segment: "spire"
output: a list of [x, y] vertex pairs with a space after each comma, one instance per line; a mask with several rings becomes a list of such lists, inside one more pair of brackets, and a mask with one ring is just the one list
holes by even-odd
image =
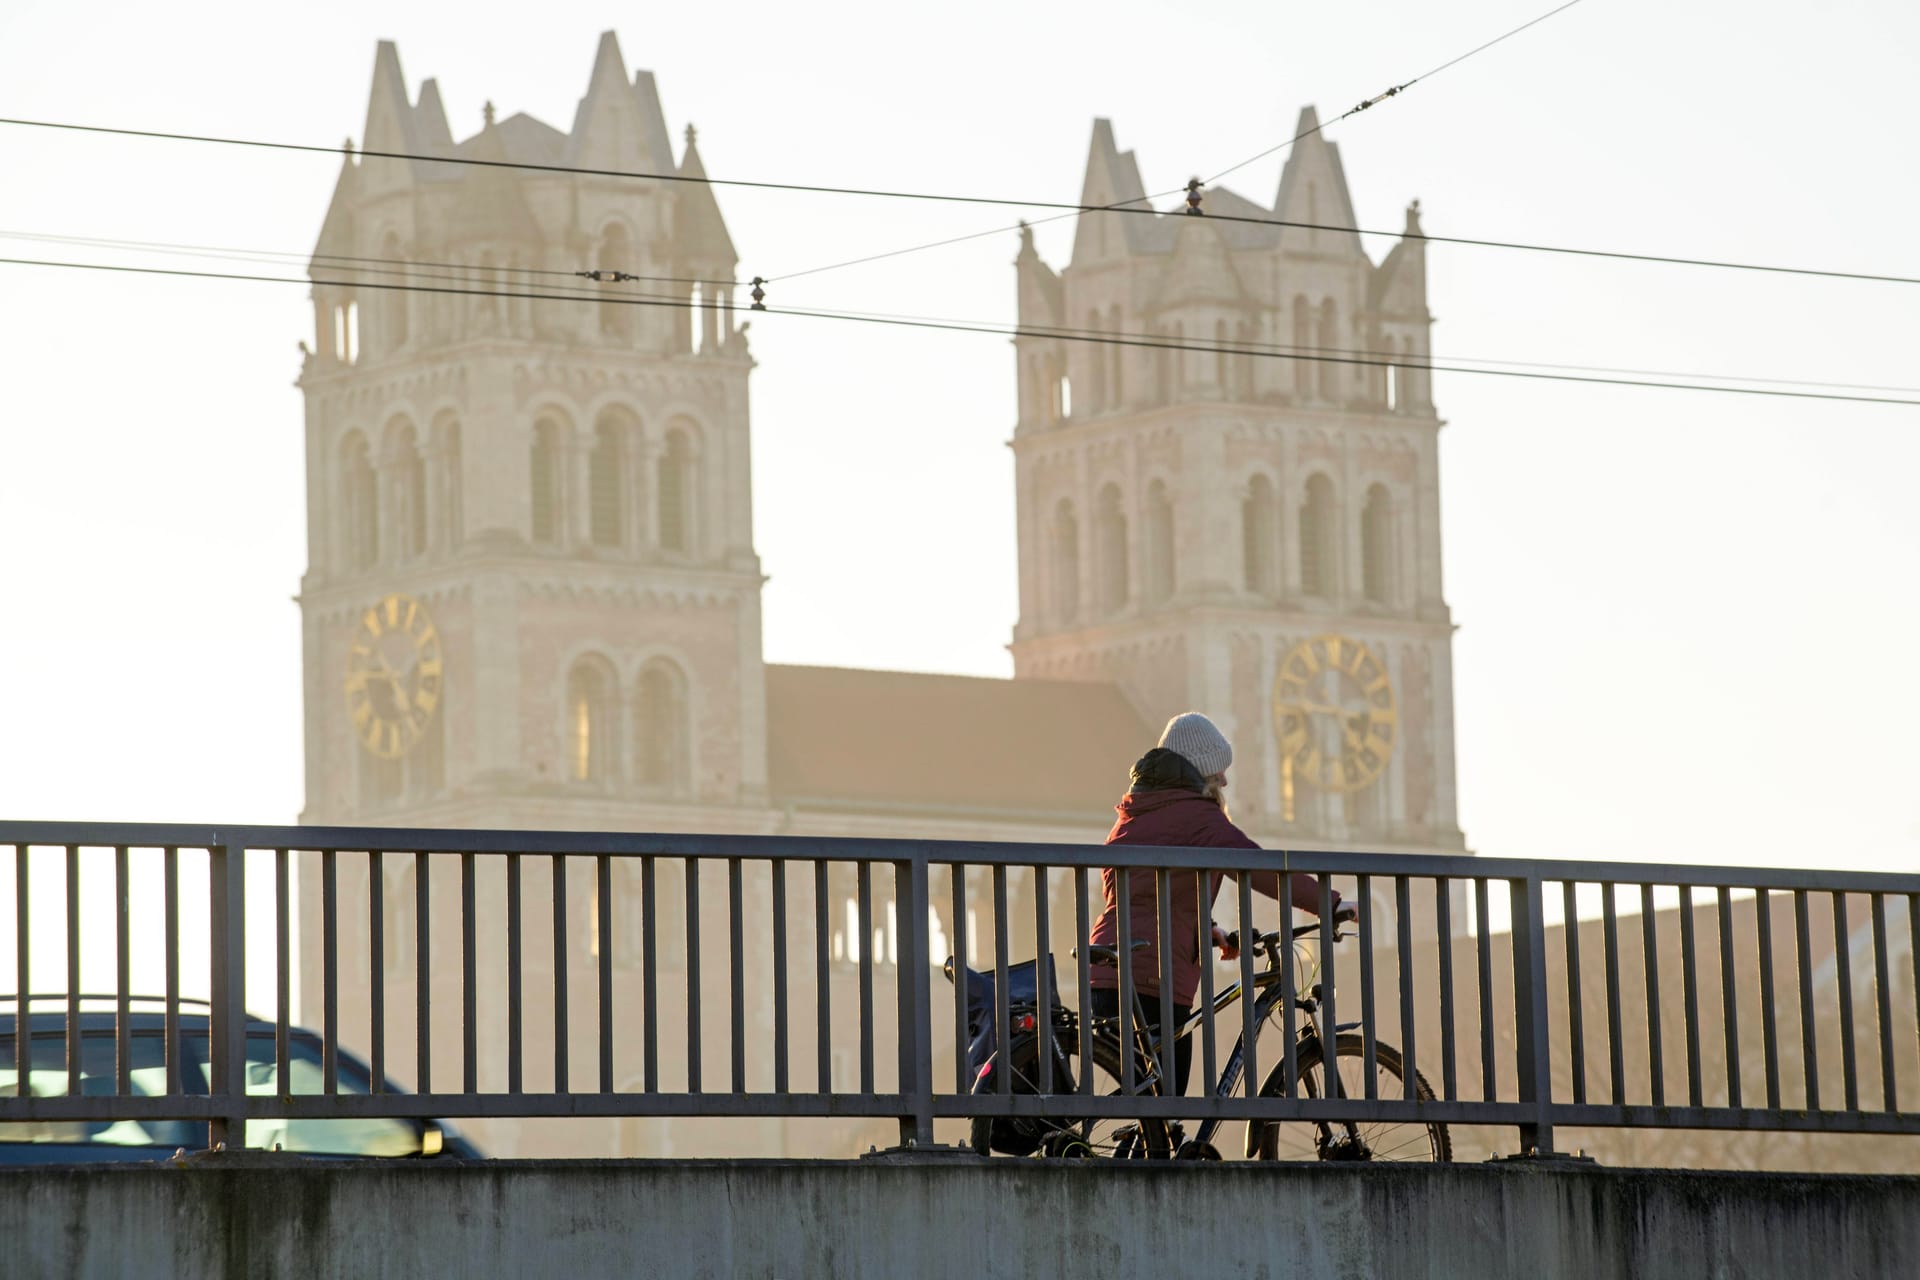
[[666, 172], [674, 167], [673, 154], [654, 75], [649, 71], [636, 71], [632, 92], [632, 97], [641, 122], [641, 133], [645, 148], [645, 169], [652, 172]]
[[579, 102], [572, 130], [570, 162], [588, 167], [633, 170], [645, 169], [648, 158], [642, 118], [636, 106], [615, 32], [608, 30], [600, 37], [586, 95]]
[[[362, 150], [404, 153], [417, 151], [414, 116], [396, 46], [393, 41], [378, 41], [366, 122], [362, 132]], [[366, 190], [375, 193], [411, 183], [416, 176], [411, 161], [379, 157], [367, 157], [365, 167]]]
[[679, 168], [680, 175], [695, 181], [675, 185], [679, 208], [678, 224], [681, 232], [677, 248], [679, 255], [697, 271], [730, 275], [739, 259], [719, 209], [695, 141], [696, 131], [691, 123], [686, 130], [686, 146]]
[[[1080, 203], [1089, 206], [1128, 204], [1143, 208], [1149, 207], [1134, 154], [1118, 150], [1110, 119], [1095, 118]], [[1141, 251], [1146, 242], [1146, 225], [1152, 220], [1129, 215], [1083, 214], [1078, 218], [1072, 259], [1075, 263], [1121, 253]]]
[[[1284, 167], [1274, 207], [1275, 216], [1283, 221], [1335, 228], [1353, 228], [1356, 222], [1338, 147], [1318, 132], [1319, 122], [1315, 108], [1309, 104], [1300, 111], [1295, 135], [1307, 134], [1292, 147]], [[1365, 255], [1358, 236], [1350, 230], [1313, 231], [1302, 227], [1283, 227], [1279, 242], [1282, 252]]]
[[1407, 208], [1404, 234], [1372, 274], [1368, 291], [1368, 306], [1376, 312], [1423, 321], [1430, 319], [1427, 311], [1425, 267], [1425, 237], [1421, 226], [1419, 200], [1414, 200]]
[[428, 78], [421, 83], [418, 100], [413, 112], [414, 130], [417, 140], [427, 150], [451, 149], [453, 143], [445, 110], [435, 78]]

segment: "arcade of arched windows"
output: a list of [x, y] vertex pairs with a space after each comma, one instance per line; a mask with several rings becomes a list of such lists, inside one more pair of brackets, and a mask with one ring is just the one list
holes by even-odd
[[596, 416], [590, 431], [578, 433], [559, 408], [545, 410], [536, 418], [528, 447], [529, 535], [534, 546], [551, 549], [592, 548], [597, 554], [681, 558], [700, 555], [703, 501], [702, 430], [690, 417], [674, 416], [658, 434], [646, 431], [637, 415], [621, 407], [610, 407]]
[[575, 659], [567, 671], [562, 742], [565, 753], [562, 775], [568, 783], [611, 792], [635, 793], [658, 798], [683, 798], [691, 795], [694, 772], [690, 685], [681, 665], [658, 655], [645, 661], [624, 684], [611, 660], [592, 652]]
[[424, 437], [405, 415], [391, 419], [381, 434], [377, 454], [364, 433], [353, 429], [344, 436], [338, 449], [336, 566], [349, 573], [416, 561], [458, 545], [463, 533], [460, 424], [456, 416], [449, 412], [440, 414]]

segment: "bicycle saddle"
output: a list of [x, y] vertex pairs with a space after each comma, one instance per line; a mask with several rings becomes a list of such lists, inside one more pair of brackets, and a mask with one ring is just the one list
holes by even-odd
[[[1118, 967], [1118, 947], [1106, 945], [1088, 945], [1087, 952], [1090, 963], [1103, 966]], [[1151, 946], [1151, 942], [1144, 940], [1137, 940], [1131, 943], [1131, 949], [1136, 952]], [[1076, 946], [1070, 953], [1076, 960], [1079, 955], [1079, 950]]]

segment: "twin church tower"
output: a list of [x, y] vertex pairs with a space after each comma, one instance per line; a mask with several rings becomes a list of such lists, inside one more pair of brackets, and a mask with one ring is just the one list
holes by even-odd
[[[1216, 187], [1203, 207], [1291, 225], [1132, 213], [1082, 215], [1068, 264], [1056, 271], [1022, 235], [1014, 268], [1021, 328], [1011, 378], [1020, 586], [1012, 681], [766, 664], [762, 658], [761, 565], [753, 537], [748, 389], [754, 361], [734, 298], [738, 256], [709, 185], [689, 129], [676, 154], [651, 72], [629, 73], [609, 33], [568, 132], [515, 113], [456, 143], [431, 79], [410, 95], [393, 45], [379, 46], [361, 150], [345, 162], [311, 264], [316, 341], [304, 360], [310, 562], [302, 582], [308, 824], [746, 831], [1097, 842], [1133, 760], [1174, 712], [1205, 710], [1234, 741], [1234, 816], [1264, 844], [1457, 852], [1449, 612], [1442, 596], [1436, 418], [1425, 371], [1430, 325], [1418, 211], [1377, 266], [1357, 238], [1338, 148], [1315, 133], [1293, 147], [1272, 209]], [[1082, 203], [1148, 207], [1138, 168], [1103, 119], [1094, 128]], [[581, 270], [622, 271], [639, 280], [592, 284]]]

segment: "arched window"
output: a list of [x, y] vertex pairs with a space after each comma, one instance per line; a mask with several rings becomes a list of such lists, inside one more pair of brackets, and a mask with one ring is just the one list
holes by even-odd
[[397, 420], [388, 428], [386, 440], [386, 459], [392, 471], [391, 492], [393, 505], [389, 527], [395, 531], [403, 556], [410, 559], [426, 555], [428, 527], [426, 466], [413, 427], [403, 420]]
[[[633, 260], [630, 237], [623, 223], [615, 222], [608, 225], [602, 235], [594, 268], [605, 271], [633, 271]], [[608, 337], [621, 340], [631, 339], [634, 331], [634, 306], [628, 302], [610, 301], [601, 303], [598, 308], [600, 333]]]
[[[1117, 345], [1106, 346], [1108, 357], [1108, 380], [1105, 399], [1109, 409], [1119, 410], [1123, 403], [1123, 358], [1125, 349]], [[1116, 304], [1110, 307], [1105, 328], [1108, 334], [1117, 335], [1122, 332], [1124, 323], [1120, 307]]]
[[1299, 512], [1301, 589], [1308, 596], [1332, 597], [1337, 583], [1336, 569], [1337, 541], [1332, 483], [1324, 474], [1315, 474], [1307, 483], [1304, 501]]
[[624, 425], [615, 415], [604, 415], [596, 425], [593, 448], [588, 461], [589, 475], [588, 485], [590, 536], [594, 546], [617, 547], [623, 543], [625, 524], [624, 501], [627, 449], [627, 433]]
[[602, 659], [585, 658], [576, 662], [568, 677], [566, 708], [567, 753], [566, 775], [571, 781], [606, 784], [617, 777], [614, 681], [611, 670]]
[[1150, 603], [1160, 603], [1172, 597], [1176, 586], [1173, 510], [1165, 483], [1157, 478], [1148, 487], [1145, 511], [1144, 547], [1145, 595]]
[[1367, 600], [1383, 604], [1389, 602], [1391, 594], [1392, 514], [1390, 494], [1384, 485], [1376, 484], [1369, 489], [1363, 511], [1361, 529], [1361, 547], [1363, 594]]
[[[383, 290], [382, 339], [386, 352], [390, 354], [400, 349], [407, 343], [409, 335], [409, 310], [412, 294], [406, 289]], [[382, 256], [392, 263], [404, 261], [405, 257], [397, 236], [389, 232], [383, 243]]]
[[552, 417], [543, 417], [535, 426], [530, 459], [531, 531], [534, 543], [552, 546], [559, 545], [562, 539], [561, 510], [565, 431], [560, 421]]
[[1129, 556], [1127, 522], [1118, 485], [1108, 484], [1101, 491], [1096, 503], [1095, 530], [1100, 609], [1102, 613], [1112, 614], [1123, 610], [1129, 599]]
[[[1317, 346], [1324, 355], [1340, 349], [1335, 303], [1330, 297], [1323, 300], [1320, 308]], [[1338, 395], [1338, 372], [1343, 366], [1329, 360], [1319, 363], [1319, 391], [1322, 398], [1335, 399]]]
[[1215, 325], [1214, 346], [1214, 381], [1221, 398], [1226, 398], [1231, 389], [1228, 368], [1229, 364], [1228, 327], [1224, 320], [1217, 320]]
[[1243, 578], [1246, 591], [1261, 596], [1271, 596], [1276, 593], [1275, 555], [1277, 548], [1277, 508], [1273, 485], [1265, 475], [1255, 475], [1250, 482], [1242, 511], [1243, 553]]
[[659, 520], [658, 539], [662, 550], [678, 553], [692, 552], [695, 490], [695, 468], [692, 442], [686, 430], [677, 428], [668, 431], [664, 448], [658, 462], [658, 497], [656, 505]]
[[633, 707], [635, 782], [646, 788], [676, 796], [689, 792], [692, 774], [691, 743], [686, 679], [677, 664], [658, 657], [648, 662], [641, 672], [635, 688]]
[[1071, 622], [1077, 619], [1079, 602], [1079, 534], [1077, 518], [1073, 505], [1069, 500], [1062, 499], [1055, 508], [1052, 543], [1053, 549], [1052, 579], [1054, 614], [1060, 622]]
[[379, 522], [377, 481], [367, 442], [360, 434], [354, 432], [345, 439], [342, 452], [345, 544], [347, 564], [355, 570], [372, 567], [379, 558]]
[[439, 447], [440, 493], [442, 497], [440, 509], [440, 522], [446, 548], [451, 550], [459, 546], [464, 536], [463, 515], [464, 477], [463, 473], [461, 427], [459, 421], [449, 413], [438, 419], [437, 427]]
[[1315, 362], [1305, 357], [1310, 356], [1313, 343], [1311, 305], [1304, 295], [1297, 295], [1293, 302], [1293, 333], [1292, 346], [1295, 353], [1295, 379], [1296, 391], [1303, 396], [1311, 393], [1314, 385]]

